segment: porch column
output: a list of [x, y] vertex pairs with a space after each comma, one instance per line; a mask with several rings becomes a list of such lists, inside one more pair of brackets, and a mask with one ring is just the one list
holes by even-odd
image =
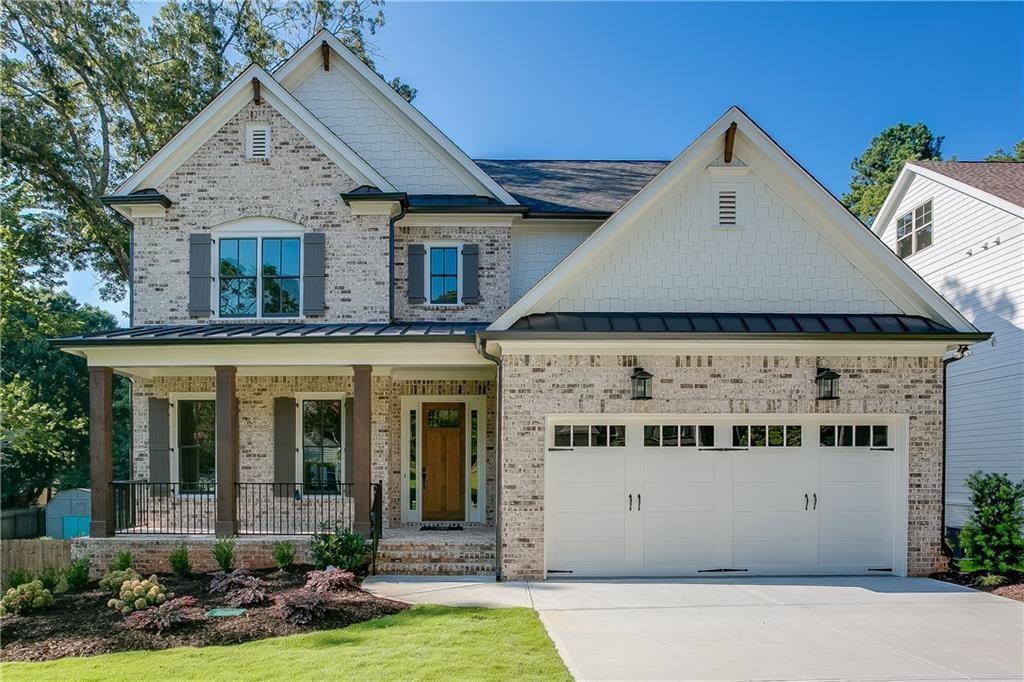
[[372, 389], [372, 366], [366, 365], [354, 366], [353, 427], [353, 477], [354, 531], [368, 536], [371, 529], [370, 517], [371, 505], [370, 487], [371, 483], [371, 411]]
[[239, 453], [238, 413], [236, 391], [236, 368], [231, 366], [219, 366], [214, 368], [216, 373], [216, 465], [217, 472], [215, 532], [217, 536], [223, 537], [236, 535], [238, 530], [236, 511], [236, 484], [238, 479]]
[[90, 439], [91, 516], [90, 523], [90, 537], [110, 537], [114, 535], [114, 510], [112, 488], [112, 428], [113, 424], [112, 409], [112, 369], [108, 367], [89, 367], [90, 405], [90, 419], [89, 423]]

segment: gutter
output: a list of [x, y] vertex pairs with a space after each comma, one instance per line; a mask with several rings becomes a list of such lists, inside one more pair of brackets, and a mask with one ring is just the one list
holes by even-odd
[[403, 200], [399, 202], [400, 206], [400, 212], [391, 217], [389, 221], [389, 324], [395, 324], [395, 238], [396, 222], [406, 216], [407, 208], [407, 202]]
[[940, 545], [942, 553], [949, 559], [953, 559], [953, 553], [945, 539], [946, 519], [946, 481], [948, 425], [948, 403], [947, 399], [948, 391], [948, 369], [950, 364], [963, 359], [972, 353], [966, 345], [962, 345], [948, 358], [943, 358], [943, 389], [942, 393], [943, 403], [943, 422], [942, 441], [940, 511], [941, 515], [940, 524]]
[[488, 352], [478, 332], [475, 347], [482, 357], [495, 363], [497, 367], [495, 443], [495, 577], [496, 582], [502, 582], [502, 537], [501, 514], [502, 484], [502, 442], [503, 402], [502, 397], [503, 375], [503, 365], [500, 357]]
[[760, 341], [779, 340], [809, 340], [894, 341], [942, 341], [962, 343], [984, 341], [991, 337], [991, 332], [937, 333], [865, 333], [843, 332], [766, 332], [762, 333], [741, 331], [735, 332], [662, 332], [635, 330], [621, 331], [536, 331], [521, 329], [522, 330], [482, 331], [477, 333], [481, 340], [579, 341], [620, 341], [632, 339], [649, 340], [756, 340]]

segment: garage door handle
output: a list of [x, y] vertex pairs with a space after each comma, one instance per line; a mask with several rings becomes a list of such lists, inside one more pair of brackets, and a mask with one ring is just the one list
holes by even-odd
[[629, 494], [629, 510], [632, 511], [632, 501], [633, 497], [632, 494]]
[[805, 493], [804, 498], [805, 496], [805, 510], [807, 510], [809, 505], [809, 496]]
[[812, 509], [815, 510], [816, 510], [817, 501], [817, 497], [816, 494], [813, 494], [813, 505]]
[[640, 511], [641, 507], [641, 496], [638, 492], [637, 497], [637, 510]]

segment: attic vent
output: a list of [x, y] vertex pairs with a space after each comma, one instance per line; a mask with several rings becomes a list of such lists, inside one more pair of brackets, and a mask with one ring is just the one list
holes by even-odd
[[270, 128], [268, 124], [250, 124], [247, 128], [246, 153], [248, 159], [264, 159], [269, 158], [270, 152]]
[[733, 226], [737, 225], [737, 190], [723, 190], [718, 190], [718, 225], [723, 226]]

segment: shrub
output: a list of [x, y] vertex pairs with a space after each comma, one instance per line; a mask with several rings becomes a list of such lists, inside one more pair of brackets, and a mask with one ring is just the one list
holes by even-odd
[[88, 556], [74, 560], [66, 570], [64, 575], [68, 585], [72, 589], [81, 589], [88, 585], [90, 565], [90, 558]]
[[323, 596], [303, 589], [281, 594], [274, 598], [277, 606], [277, 611], [281, 618], [300, 625], [307, 625], [322, 619], [327, 613], [330, 607], [328, 600]]
[[305, 587], [313, 593], [324, 593], [342, 590], [352, 590], [357, 589], [356, 578], [352, 572], [331, 567], [323, 571], [312, 571], [307, 574], [307, 581]]
[[17, 613], [23, 613], [43, 609], [52, 605], [54, 601], [51, 591], [44, 587], [43, 582], [37, 579], [7, 590], [0, 603], [4, 615], [8, 612]]
[[215, 561], [224, 573], [229, 573], [233, 570], [234, 560], [234, 552], [235, 542], [233, 538], [220, 538], [215, 542], [212, 552]]
[[152, 606], [162, 604], [174, 598], [174, 593], [167, 591], [166, 587], [160, 585], [157, 576], [153, 575], [146, 579], [132, 579], [124, 582], [117, 598], [108, 600], [107, 606], [127, 615], [135, 611], [146, 609]]
[[139, 579], [141, 577], [137, 572], [130, 568], [106, 573], [100, 580], [99, 585], [101, 589], [112, 594], [117, 595], [121, 592], [122, 585], [127, 581]]
[[1004, 576], [995, 574], [988, 574], [980, 576], [977, 580], [977, 586], [984, 588], [996, 588], [1006, 584], [1009, 582], [1008, 578]]
[[349, 571], [356, 571], [364, 567], [367, 550], [366, 539], [362, 536], [340, 527], [335, 527], [333, 532], [328, 530], [325, 523], [319, 532], [311, 536], [310, 549], [314, 566], [318, 569], [322, 570], [329, 566], [334, 566]]
[[280, 570], [287, 570], [291, 568], [294, 562], [295, 550], [295, 546], [293, 542], [289, 541], [280, 541], [274, 543], [272, 556], [275, 563]]
[[155, 607], [133, 612], [124, 620], [127, 626], [136, 629], [154, 630], [159, 634], [178, 625], [201, 617], [201, 610], [197, 608], [198, 602], [195, 597], [189, 596], [169, 600]]
[[44, 566], [36, 578], [42, 583], [43, 587], [51, 592], [55, 592], [63, 573], [55, 566]]
[[235, 589], [226, 594], [223, 601], [226, 605], [233, 607], [251, 606], [260, 604], [265, 602], [269, 599], [265, 591], [259, 586], [243, 587]]
[[183, 543], [169, 554], [169, 564], [173, 573], [181, 577], [186, 577], [191, 575], [191, 565], [189, 561], [188, 550]]
[[984, 571], [1002, 575], [1010, 572], [1021, 571], [1024, 564], [1024, 481], [1015, 484], [1006, 474], [976, 472], [967, 477], [966, 483], [971, 492], [970, 498], [973, 509], [959, 537], [964, 556], [961, 568], [968, 571]]
[[264, 603], [268, 598], [263, 588], [263, 581], [241, 568], [230, 573], [217, 573], [211, 582], [209, 589], [210, 594], [225, 594], [223, 601], [230, 606], [246, 606]]
[[32, 580], [32, 575], [27, 571], [20, 569], [13, 569], [8, 573], [7, 580], [7, 584], [8, 588], [15, 588]]
[[123, 571], [131, 568], [133, 560], [131, 552], [124, 550], [118, 552], [115, 556], [115, 558], [109, 570], [112, 572], [115, 571]]

